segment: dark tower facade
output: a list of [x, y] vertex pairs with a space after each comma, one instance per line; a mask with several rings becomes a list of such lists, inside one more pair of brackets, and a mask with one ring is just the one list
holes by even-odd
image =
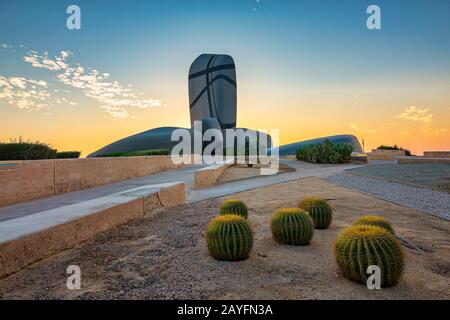
[[202, 54], [191, 64], [189, 72], [189, 101], [191, 128], [195, 121], [199, 121], [207, 118], [213, 118], [217, 119], [222, 129], [231, 128], [236, 127], [237, 107], [237, 96], [236, 71], [234, 61], [232, 57], [228, 55], [216, 54]]

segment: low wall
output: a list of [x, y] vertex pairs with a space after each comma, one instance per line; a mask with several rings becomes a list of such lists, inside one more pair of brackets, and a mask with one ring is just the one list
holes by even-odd
[[367, 155], [367, 160], [370, 161], [375, 160], [392, 161], [396, 159], [396, 157], [405, 156], [405, 151], [403, 150], [388, 150], [372, 149], [372, 152]]
[[445, 163], [450, 164], [450, 158], [435, 158], [421, 157], [417, 157], [411, 156], [413, 157], [398, 157], [397, 159], [397, 163], [400, 164], [410, 164], [429, 163]]
[[0, 161], [0, 206], [3, 206], [23, 201], [54, 195], [54, 161], [50, 160], [38, 160], [34, 161]]
[[368, 161], [368, 155], [363, 153], [356, 153], [351, 155], [351, 159], [350, 162], [353, 163], [361, 164], [362, 163], [367, 163]]
[[150, 213], [158, 208], [175, 206], [185, 203], [185, 185], [181, 182], [177, 182], [136, 188], [107, 196], [45, 211], [0, 223], [0, 279], [48, 256], [64, 250], [90, 238], [98, 233], [103, 232]]
[[424, 157], [429, 158], [450, 158], [450, 151], [425, 151], [424, 153]]
[[235, 162], [234, 161], [230, 161], [218, 164], [211, 165], [205, 168], [200, 169], [194, 172], [194, 188], [197, 189], [206, 188], [214, 186], [219, 178], [227, 168], [231, 166]]
[[99, 158], [67, 159], [11, 161], [0, 161], [0, 207], [21, 202], [68, 192], [81, 190], [119, 181], [136, 178], [155, 173], [186, 166], [182, 164], [176, 166], [169, 156], [145, 156], [141, 157]]

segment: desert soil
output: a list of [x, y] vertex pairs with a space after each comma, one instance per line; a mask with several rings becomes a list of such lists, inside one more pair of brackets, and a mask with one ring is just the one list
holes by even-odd
[[[4, 299], [28, 298], [33, 299], [260, 299], [450, 299], [450, 222], [419, 211], [400, 206], [328, 183], [317, 178], [306, 178], [287, 183], [265, 187], [236, 194], [231, 197], [244, 200], [250, 208], [249, 220], [254, 230], [255, 242], [249, 259], [239, 262], [216, 261], [208, 255], [205, 243], [204, 232], [209, 220], [218, 214], [220, 203], [226, 197], [165, 209], [102, 234], [74, 248], [45, 259], [18, 272], [0, 281], [0, 297]], [[350, 225], [361, 214], [380, 214], [388, 218], [396, 229], [397, 234], [413, 245], [403, 246], [406, 254], [406, 268], [400, 283], [395, 287], [378, 290], [369, 290], [364, 286], [343, 278], [337, 269], [333, 253], [333, 242], [339, 230]], [[272, 240], [269, 224], [271, 216], [277, 208], [295, 206], [299, 199], [307, 195], [318, 195], [329, 199], [335, 210], [333, 223], [328, 230], [316, 230], [312, 243], [308, 246], [300, 247], [280, 245]], [[65, 269], [72, 264], [79, 265], [82, 273], [82, 290], [67, 290]]]

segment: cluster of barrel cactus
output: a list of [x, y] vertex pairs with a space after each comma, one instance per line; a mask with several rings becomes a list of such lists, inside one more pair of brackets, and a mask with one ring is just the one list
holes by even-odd
[[299, 204], [299, 208], [304, 210], [308, 212], [314, 222], [314, 227], [317, 229], [324, 229], [328, 228], [332, 221], [332, 207], [328, 204], [326, 200], [314, 197], [305, 197]]
[[253, 233], [247, 221], [241, 216], [233, 214], [221, 215], [213, 219], [208, 225], [206, 234], [207, 246], [211, 256], [219, 260], [236, 261], [246, 259], [250, 253], [253, 243]]
[[231, 199], [229, 200], [225, 200], [222, 204], [220, 210], [220, 214], [224, 215], [229, 214], [234, 214], [239, 215], [245, 218], [247, 218], [248, 214], [248, 210], [247, 207], [244, 202], [240, 200]]
[[[404, 258], [402, 249], [394, 235], [394, 230], [388, 221], [381, 216], [365, 215], [356, 220], [352, 226], [340, 232], [334, 244], [334, 250], [337, 264], [343, 275], [350, 280], [366, 284], [367, 280], [371, 275], [368, 271], [368, 266], [377, 266], [381, 272], [381, 287], [388, 287], [397, 284], [404, 269]], [[206, 235], [207, 246], [211, 256], [218, 260], [237, 261], [247, 259], [253, 246], [253, 232], [247, 219], [248, 215], [248, 209], [244, 202], [237, 200], [227, 200], [222, 203], [220, 210], [220, 215], [211, 220], [207, 228]], [[271, 224], [272, 237], [279, 243], [289, 245], [308, 245], [312, 239], [315, 229], [327, 229], [331, 223], [333, 210], [326, 200], [314, 197], [307, 197], [300, 202], [298, 208], [285, 208], [277, 210], [272, 217]]]
[[231, 199], [232, 200], [226, 200], [221, 204], [220, 215], [211, 220], [207, 228], [206, 235], [207, 246], [211, 256], [219, 260], [237, 261], [245, 259], [249, 256], [253, 243], [253, 233], [250, 225], [246, 220], [248, 216], [248, 211], [247, 207], [243, 201]]
[[342, 231], [337, 237], [334, 248], [337, 264], [344, 276], [351, 280], [365, 284], [370, 274], [367, 273], [367, 268], [372, 265], [379, 266], [381, 273], [381, 287], [388, 287], [396, 284], [400, 280], [404, 265], [403, 253], [399, 244], [392, 234], [392, 233], [380, 227], [366, 224], [358, 224], [350, 227]]
[[274, 239], [280, 243], [290, 245], [308, 245], [312, 238], [314, 229], [313, 226], [313, 221], [306, 211], [296, 208], [284, 208], [279, 210], [273, 215], [271, 223], [271, 228]]
[[374, 215], [366, 215], [361, 217], [355, 221], [354, 225], [368, 225], [377, 226], [385, 229], [391, 233], [391, 234], [395, 235], [395, 234], [394, 230], [389, 222], [384, 218], [380, 216]]

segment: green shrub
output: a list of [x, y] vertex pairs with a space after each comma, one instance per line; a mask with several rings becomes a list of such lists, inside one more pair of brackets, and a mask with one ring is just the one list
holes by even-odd
[[312, 218], [314, 222], [314, 227], [317, 229], [326, 229], [331, 224], [332, 220], [332, 209], [329, 204], [325, 200], [313, 197], [306, 197], [299, 203], [299, 208], [308, 212]]
[[304, 146], [300, 147], [297, 151], [296, 156], [297, 160], [302, 161], [313, 163], [330, 164], [346, 163], [350, 161], [352, 152], [354, 151], [355, 147], [349, 144], [342, 143], [334, 144], [327, 139], [323, 143], [311, 144]]
[[169, 155], [170, 151], [167, 149], [151, 149], [149, 150], [137, 151], [125, 153], [123, 156], [129, 157], [132, 156], [137, 156], [156, 155]]
[[395, 144], [393, 146], [383, 145], [378, 146], [377, 149], [382, 150], [404, 150], [406, 156], [410, 156], [412, 155], [410, 150], [400, 147]]
[[221, 215], [211, 220], [207, 228], [206, 235], [207, 246], [210, 254], [214, 258], [220, 260], [236, 261], [246, 259], [250, 253], [253, 243], [253, 233], [247, 221], [242, 216], [234, 215]]
[[136, 156], [157, 155], [169, 155], [171, 150], [167, 149], [149, 149], [151, 150], [146, 150], [127, 152], [113, 152], [111, 153], [98, 155], [97, 157], [129, 157]]
[[356, 225], [342, 231], [337, 237], [334, 248], [337, 264], [345, 277], [351, 280], [365, 284], [370, 274], [367, 273], [368, 266], [375, 265], [379, 267], [381, 272], [381, 287], [388, 287], [396, 284], [399, 280], [403, 271], [404, 263], [402, 249], [391, 233], [384, 229], [379, 227], [366, 225]]
[[111, 153], [98, 155], [95, 157], [121, 157], [125, 155], [127, 153], [123, 152], [115, 152]]
[[275, 240], [280, 243], [290, 245], [307, 245], [312, 238], [314, 229], [312, 220], [308, 213], [298, 208], [284, 208], [277, 211], [272, 217], [271, 226], [272, 233]]
[[56, 154], [57, 150], [53, 149], [48, 145], [44, 143], [38, 142], [22, 141], [20, 138], [18, 142], [14, 140], [9, 143], [0, 143], [0, 160], [27, 160], [48, 159], [52, 159], [56, 158]]
[[79, 157], [81, 153], [80, 151], [65, 151], [61, 152], [57, 152], [56, 154], [56, 158], [58, 159], [73, 158], [79, 158]]
[[372, 215], [366, 215], [359, 218], [355, 221], [354, 225], [368, 225], [377, 226], [385, 229], [394, 235], [395, 234], [394, 230], [389, 222], [384, 218], [380, 216]]
[[247, 218], [248, 214], [248, 210], [247, 207], [243, 201], [239, 200], [229, 199], [231, 200], [225, 200], [222, 204], [220, 210], [220, 214], [223, 215], [230, 214], [234, 214], [239, 215], [245, 218]]

